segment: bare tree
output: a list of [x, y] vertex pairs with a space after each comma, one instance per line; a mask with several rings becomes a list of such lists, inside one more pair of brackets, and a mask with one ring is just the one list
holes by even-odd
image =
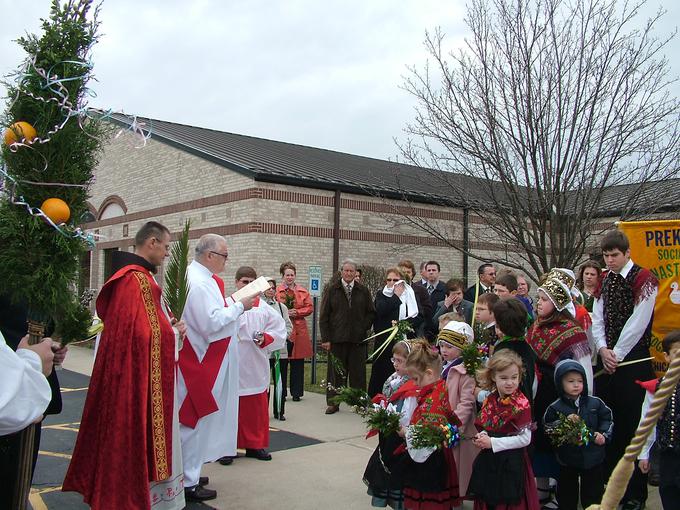
[[[668, 62], [662, 52], [673, 35], [660, 39], [652, 32], [663, 12], [641, 21], [640, 10], [644, 3], [623, 3], [612, 0], [470, 0], [466, 20], [471, 35], [461, 50], [446, 51], [444, 34], [439, 30], [427, 34], [425, 43], [429, 60], [423, 69], [411, 68], [403, 87], [418, 100], [416, 119], [406, 129], [408, 140], [399, 146], [407, 162], [428, 169], [434, 195], [447, 197], [448, 205], [462, 206], [487, 219], [486, 233], [517, 251], [520, 261], [507, 261], [509, 266], [529, 268], [534, 277], [554, 266], [573, 267], [582, 259], [589, 240], [606, 214], [628, 218], [668, 201], [667, 192], [677, 192], [662, 181], [678, 176], [680, 106], [672, 93]], [[449, 233], [439, 232], [430, 220], [422, 221], [415, 216], [408, 219], [442, 240], [450, 239]]]

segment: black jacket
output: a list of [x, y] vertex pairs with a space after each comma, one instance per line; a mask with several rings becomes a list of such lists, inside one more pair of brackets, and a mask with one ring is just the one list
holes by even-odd
[[[588, 388], [585, 372], [581, 364], [573, 360], [567, 359], [556, 364], [554, 378], [556, 388], [560, 397], [548, 407], [543, 418], [545, 427], [560, 420], [560, 415], [578, 414], [585, 422], [590, 431], [603, 433], [608, 443], [611, 439], [613, 427], [612, 412], [601, 399], [588, 395]], [[589, 469], [603, 462], [605, 458], [605, 445], [596, 445], [593, 439], [588, 444], [583, 446], [569, 445], [560, 446], [556, 451], [558, 461], [563, 465], [579, 469]], [[563, 376], [571, 370], [580, 373], [584, 382], [582, 394], [575, 400], [564, 395], [562, 380]]]

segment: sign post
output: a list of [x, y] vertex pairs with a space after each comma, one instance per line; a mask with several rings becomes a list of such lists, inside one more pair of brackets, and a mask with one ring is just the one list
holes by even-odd
[[316, 374], [317, 362], [317, 315], [318, 299], [321, 294], [322, 278], [321, 266], [316, 265], [314, 266], [309, 266], [309, 288], [313, 301], [312, 334], [312, 348], [313, 352], [311, 362], [311, 383], [316, 385], [317, 378]]

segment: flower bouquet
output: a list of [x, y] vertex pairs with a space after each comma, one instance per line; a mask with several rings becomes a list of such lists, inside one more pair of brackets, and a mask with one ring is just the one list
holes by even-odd
[[545, 431], [554, 446], [557, 447], [567, 445], [573, 445], [580, 446], [587, 445], [594, 438], [594, 434], [587, 426], [584, 420], [579, 416], [575, 414], [566, 415], [560, 413], [559, 420], [550, 424], [546, 424]]
[[474, 377], [477, 371], [484, 366], [489, 355], [489, 348], [487, 344], [483, 343], [478, 343], [475, 339], [472, 343], [468, 343], [462, 350], [463, 364], [468, 374]]
[[457, 425], [449, 423], [444, 424], [440, 423], [420, 423], [409, 426], [406, 434], [410, 447], [418, 449], [423, 448], [432, 448], [439, 449], [444, 447], [451, 448], [457, 445], [462, 439]]
[[374, 398], [371, 406], [366, 408], [365, 421], [369, 431], [365, 437], [368, 438], [380, 433], [384, 435], [388, 435], [396, 433], [400, 428], [400, 414], [394, 404], [388, 402], [384, 395], [379, 394]]

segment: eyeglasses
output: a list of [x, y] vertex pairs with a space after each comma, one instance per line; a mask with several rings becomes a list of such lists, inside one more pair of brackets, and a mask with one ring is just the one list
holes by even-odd
[[402, 280], [400, 279], [393, 279], [387, 278], [386, 281], [389, 282], [397, 282]]
[[243, 278], [239, 280], [241, 283], [248, 284], [252, 283], [255, 280], [251, 279], [249, 279]]
[[228, 258], [228, 254], [229, 253], [225, 254], [215, 251], [211, 251], [209, 252], [223, 257], [225, 258], [226, 261]]

